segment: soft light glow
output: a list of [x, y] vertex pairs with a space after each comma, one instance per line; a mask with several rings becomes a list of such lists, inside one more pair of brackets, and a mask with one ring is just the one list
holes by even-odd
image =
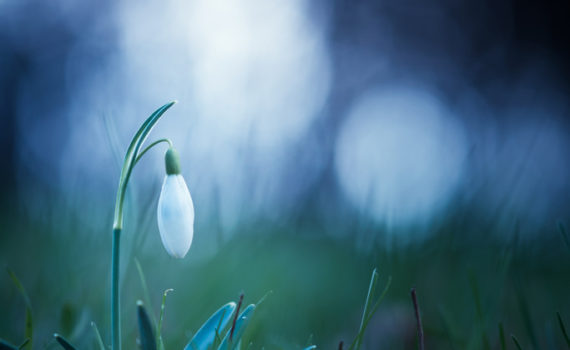
[[[276, 206], [291, 205], [322, 169], [319, 162], [295, 163], [297, 173], [304, 173], [303, 181], [291, 182], [287, 173], [281, 170], [291, 165], [289, 153], [301, 143], [315, 143], [306, 140], [307, 134], [324, 105], [330, 89], [331, 70], [323, 27], [310, 20], [306, 0], [274, 0], [186, 1], [176, 0], [135, 2], [128, 0], [117, 4], [117, 49], [102, 62], [89, 53], [96, 40], [84, 43], [71, 52], [67, 67], [73, 79], [69, 79], [70, 95], [60, 114], [79, 115], [83, 118], [69, 118], [69, 147], [64, 148], [66, 163], [61, 165], [63, 174], [86, 172], [112, 186], [116, 182], [103, 170], [92, 165], [109, 161], [113, 150], [108, 147], [97, 147], [80, 140], [88, 139], [95, 143], [110, 139], [102, 122], [104, 114], [110, 121], [115, 140], [127, 140], [134, 125], [144, 117], [146, 112], [165, 100], [176, 99], [181, 102], [173, 113], [179, 117], [165, 119], [153, 135], [167, 136], [175, 142], [184, 156], [181, 162], [185, 169], [199, 169], [188, 174], [187, 181], [193, 184], [193, 194], [210, 212], [205, 212], [203, 217], [219, 216], [223, 228], [230, 230], [240, 221], [257, 216], [260, 210], [279, 211]], [[160, 157], [151, 152], [148, 157], [157, 163], [138, 179], [141, 186], [150, 186], [160, 175]], [[126, 146], [118, 143], [116, 148], [120, 150]], [[87, 152], [90, 158], [79, 157]]]
[[460, 178], [466, 153], [465, 141], [462, 130], [458, 124], [454, 122], [437, 99], [426, 92], [417, 89], [397, 88], [388, 88], [369, 92], [359, 98], [350, 111], [347, 119], [340, 132], [336, 152], [336, 171], [339, 182], [348, 199], [361, 210], [380, 222], [398, 226], [426, 222], [448, 202]]

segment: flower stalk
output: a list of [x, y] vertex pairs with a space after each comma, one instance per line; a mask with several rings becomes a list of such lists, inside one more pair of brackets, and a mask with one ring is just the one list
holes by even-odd
[[121, 350], [120, 304], [120, 291], [119, 278], [120, 256], [120, 240], [123, 227], [123, 208], [127, 185], [134, 167], [140, 157], [152, 147], [162, 142], [167, 142], [172, 145], [171, 141], [164, 139], [158, 140], [147, 147], [139, 154], [142, 145], [155, 125], [165, 112], [177, 102], [173, 101], [164, 105], [155, 111], [142, 125], [134, 136], [127, 150], [124, 161], [119, 182], [115, 205], [112, 240], [111, 285], [111, 330], [112, 350]]

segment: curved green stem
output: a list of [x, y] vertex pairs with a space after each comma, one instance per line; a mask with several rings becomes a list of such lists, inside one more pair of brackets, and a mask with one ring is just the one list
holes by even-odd
[[120, 241], [123, 223], [123, 207], [128, 181], [135, 165], [139, 158], [153, 146], [166, 140], [160, 140], [150, 145], [142, 151], [139, 156], [139, 151], [154, 126], [162, 116], [177, 101], [173, 101], [162, 106], [147, 118], [134, 136], [127, 150], [121, 172], [115, 205], [113, 228], [112, 259], [111, 274], [111, 326], [112, 350], [121, 350], [120, 317], [119, 288]]
[[173, 148], [173, 145], [170, 139], [164, 138], [155, 141], [145, 148], [140, 152], [135, 159], [134, 165], [135, 164], [136, 164], [144, 154], [154, 146], [160, 143], [161, 143], [165, 142], [169, 144], [169, 147]]

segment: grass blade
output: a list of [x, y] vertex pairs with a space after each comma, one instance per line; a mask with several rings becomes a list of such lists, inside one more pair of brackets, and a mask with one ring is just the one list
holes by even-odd
[[76, 348], [72, 345], [62, 336], [56, 333], [55, 332], [54, 336], [57, 342], [66, 350], [76, 350]]
[[559, 312], [556, 312], [557, 317], [559, 324], [560, 327], [567, 345], [570, 350], [570, 339], [567, 332], [563, 321]]
[[91, 325], [95, 333], [95, 336], [100, 349], [101, 350], [107, 350], [105, 347], [104, 343], [101, 336], [97, 326], [95, 323], [96, 322], [91, 322]]
[[[357, 344], [361, 342], [366, 329], [375, 312], [376, 312], [381, 302], [385, 296], [391, 285], [392, 278], [390, 275], [383, 291], [373, 307], [370, 309], [368, 314], [355, 339], [350, 346], [349, 349], [350, 350], [354, 349]], [[373, 274], [377, 271], [374, 270]], [[373, 282], [371, 279], [371, 284]]]
[[379, 276], [376, 269], [374, 269], [371, 278], [365, 303], [363, 312], [360, 326], [358, 331], [357, 336], [349, 348], [351, 350], [355, 348], [359, 350], [361, 343], [361, 334], [363, 334], [365, 327], [365, 322], [369, 314], [370, 309], [375, 290]]
[[414, 312], [417, 324], [418, 341], [419, 347], [420, 350], [424, 350], [425, 349], [424, 342], [424, 334], [421, 320], [421, 316], [419, 307], [417, 299], [416, 290], [415, 288], [412, 288], [410, 294], [411, 292], [411, 296], [414, 308]]
[[[375, 268], [372, 273], [371, 281], [369, 287], [361, 322], [359, 329], [360, 334], [365, 328], [365, 323], [367, 318], [370, 313], [371, 303], [374, 296], [375, 291], [379, 276]], [[356, 345], [356, 349], [360, 349], [362, 340], [362, 337], [358, 337]]]
[[164, 291], [161, 305], [161, 309], [160, 314], [157, 330], [157, 341], [159, 348], [159, 350], [164, 350], [164, 346], [163, 341], [161, 334], [161, 332], [163, 321], [165, 306], [166, 297], [168, 293], [173, 291], [173, 289], [168, 289]]
[[156, 350], [156, 343], [151, 322], [142, 302], [138, 300], [137, 305], [138, 321], [140, 337], [141, 349], [144, 350]]
[[522, 348], [517, 338], [512, 334], [511, 333], [511, 337], [514, 343], [518, 350], [522, 350]]
[[388, 291], [391, 285], [392, 280], [392, 276], [389, 276], [385, 287], [375, 304], [371, 309], [365, 321], [364, 326], [361, 333], [357, 336], [361, 339], [362, 339], [365, 331], [370, 321], [377, 310]]
[[28, 295], [23, 285], [17, 277], [14, 272], [7, 268], [7, 271], [11, 278], [14, 284], [20, 293], [23, 297], [26, 305], [25, 332], [25, 337], [30, 340], [24, 347], [28, 349], [32, 349], [33, 329], [33, 321], [32, 308], [30, 300]]
[[255, 307], [259, 307], [267, 298], [269, 296], [274, 293], [273, 292], [271, 289], [270, 291], [269, 291], [264, 295], [262, 297], [255, 305], [257, 306]]

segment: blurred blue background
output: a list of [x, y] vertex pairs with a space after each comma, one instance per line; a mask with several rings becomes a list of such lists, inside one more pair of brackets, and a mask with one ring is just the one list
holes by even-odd
[[[196, 272], [235, 248], [247, 254], [260, 241], [285, 256], [273, 264], [304, 270], [298, 251], [308, 245], [337, 262], [319, 261], [322, 272], [348, 263], [363, 290], [371, 268], [382, 261], [421, 285], [409, 265], [399, 265], [391, 260], [403, 250], [441, 246], [442, 238], [453, 243], [440, 259], [451, 264], [450, 252], [476, 251], [474, 258], [463, 255], [466, 265], [477, 265], [483, 255], [499, 256], [516, 242], [531, 250], [521, 253], [530, 266], [565, 267], [557, 222], [567, 223], [570, 209], [570, 163], [568, 5], [558, 2], [472, 2], [392, 0], [326, 1], [281, 0], [142, 1], [0, 0], [0, 134], [2, 223], [0, 261], [28, 276], [27, 283], [40, 291], [41, 280], [66, 269], [76, 257], [95, 264], [96, 275], [106, 282], [112, 211], [122, 158], [132, 135], [147, 116], [160, 105], [174, 99], [179, 101], [151, 134], [151, 138], [170, 137], [181, 154], [182, 167], [196, 206], [196, 234], [186, 267]], [[174, 265], [159, 248], [155, 212], [163, 171], [163, 152], [154, 150], [137, 166], [131, 185], [127, 211], [128, 261], [135, 255], [154, 267]], [[18, 305], [4, 278], [2, 306], [16, 313]], [[223, 297], [232, 298], [249, 284], [229, 275], [236, 287]], [[352, 289], [341, 295], [359, 305], [363, 291]], [[568, 275], [552, 273], [549, 282], [568, 286]], [[125, 274], [136, 284], [136, 273], [129, 264]], [[292, 278], [294, 284], [313, 280], [305, 275]], [[259, 283], [259, 291], [270, 289], [275, 282]], [[260, 263], [256, 259], [242, 268], [251, 270]], [[77, 257], [78, 246], [93, 247]], [[53, 270], [38, 271], [36, 264], [48, 265]], [[67, 277], [87, 273], [87, 265]], [[337, 283], [334, 278], [322, 277], [325, 285]], [[0, 334], [17, 332], [16, 325]]]

